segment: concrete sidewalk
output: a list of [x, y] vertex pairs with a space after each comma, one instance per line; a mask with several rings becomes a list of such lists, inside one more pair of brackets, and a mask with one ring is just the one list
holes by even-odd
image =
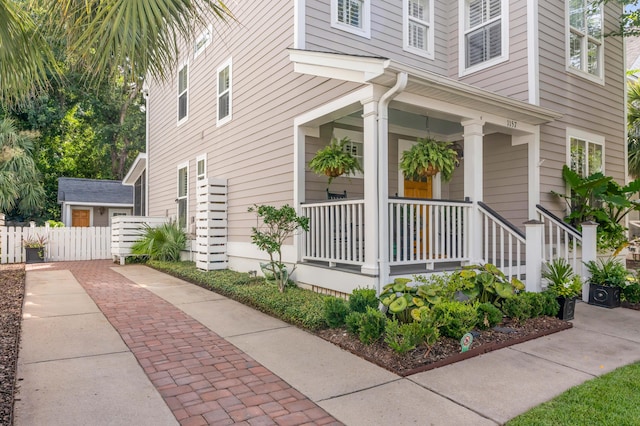
[[[486, 425], [500, 424], [573, 386], [621, 366], [640, 360], [640, 312], [623, 309], [608, 310], [579, 303], [572, 329], [427, 372], [403, 378], [384, 370], [310, 334], [221, 296], [140, 265], [121, 266], [95, 261], [57, 264], [28, 271], [22, 342], [19, 364], [20, 392], [16, 407], [16, 426], [64, 424], [69, 425], [99, 424], [120, 425], [202, 424], [182, 417], [167, 404], [166, 392], [148, 365], [141, 363], [130, 340], [133, 331], [122, 332], [122, 325], [113, 320], [110, 307], [129, 287], [142, 295], [152, 293], [170, 305], [161, 309], [177, 309], [238, 349], [278, 378], [308, 398], [289, 406], [303, 408], [299, 423], [257, 416], [239, 420], [246, 424], [317, 424], [336, 420], [349, 425], [393, 424]], [[95, 289], [81, 281], [88, 276], [98, 289], [107, 290], [115, 284], [114, 271], [121, 275], [124, 287], [96, 296]], [[253, 398], [253, 409], [265, 411], [265, 399]], [[332, 416], [311, 418], [311, 412], [320, 415], [309, 403]], [[87, 294], [86, 288], [98, 302], [98, 307]], [[164, 319], [148, 317], [146, 321], [160, 321]], [[184, 377], [187, 386], [196, 383]], [[149, 299], [158, 307], [160, 302]]]

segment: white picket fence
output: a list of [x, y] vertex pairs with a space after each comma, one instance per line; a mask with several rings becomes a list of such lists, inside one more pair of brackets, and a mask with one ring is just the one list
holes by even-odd
[[46, 244], [44, 253], [45, 261], [65, 261], [111, 259], [111, 227], [64, 227], [60, 228], [44, 227], [12, 227], [0, 226], [0, 263], [21, 263], [25, 261], [25, 252], [22, 241], [32, 236], [42, 236], [46, 238]]

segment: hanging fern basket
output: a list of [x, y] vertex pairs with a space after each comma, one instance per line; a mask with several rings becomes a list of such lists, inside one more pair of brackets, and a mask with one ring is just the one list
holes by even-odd
[[343, 175], [345, 173], [345, 169], [341, 167], [337, 167], [339, 168], [327, 168], [324, 172], [326, 176], [333, 178]]
[[440, 170], [432, 165], [428, 165], [428, 166], [429, 167], [420, 169], [417, 174], [422, 177], [425, 178], [435, 176], [439, 171]]

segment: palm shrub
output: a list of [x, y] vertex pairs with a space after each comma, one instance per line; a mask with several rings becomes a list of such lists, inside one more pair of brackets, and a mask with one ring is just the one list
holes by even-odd
[[546, 279], [548, 283], [548, 290], [552, 293], [559, 297], [571, 298], [576, 297], [582, 293], [582, 281], [579, 275], [575, 274], [572, 267], [565, 258], [557, 258], [545, 264], [542, 271], [542, 278]]
[[152, 260], [176, 262], [180, 261], [180, 252], [186, 248], [186, 235], [183, 229], [174, 220], [157, 227], [152, 227], [145, 224], [141, 238], [132, 245], [132, 253], [138, 255], [143, 255], [147, 256]]
[[585, 263], [586, 266], [591, 275], [590, 279], [590, 283], [605, 286], [612, 286], [625, 287], [627, 279], [628, 273], [624, 264], [619, 260], [615, 258], [609, 258], [607, 259], [599, 259], [595, 261], [590, 261]]

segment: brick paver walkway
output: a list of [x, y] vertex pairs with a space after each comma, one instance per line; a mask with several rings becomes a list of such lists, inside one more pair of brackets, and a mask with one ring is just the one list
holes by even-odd
[[324, 410], [246, 354], [168, 302], [110, 269], [114, 265], [110, 261], [54, 262], [53, 268], [70, 270], [121, 336], [180, 423], [186, 426], [213, 424], [218, 425], [238, 424], [253, 425], [265, 425], [340, 424]]

